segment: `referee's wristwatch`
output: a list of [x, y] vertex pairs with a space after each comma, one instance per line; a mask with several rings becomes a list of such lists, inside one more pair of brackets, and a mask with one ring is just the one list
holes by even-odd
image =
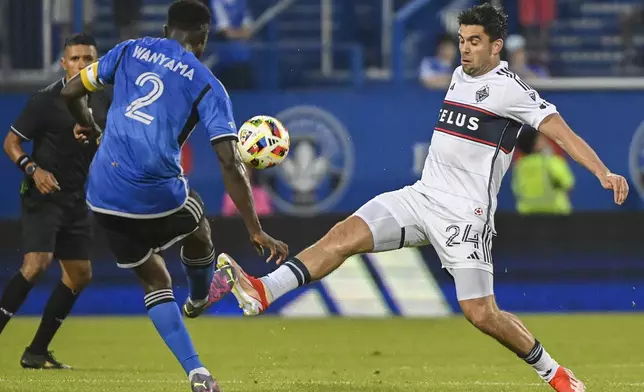
[[39, 166], [35, 163], [33, 162], [29, 164], [28, 164], [25, 169], [25, 173], [29, 176], [33, 176], [38, 167]]

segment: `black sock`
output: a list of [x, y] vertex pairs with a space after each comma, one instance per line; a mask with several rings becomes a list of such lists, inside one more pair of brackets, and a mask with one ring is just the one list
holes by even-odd
[[0, 333], [2, 331], [12, 317], [24, 302], [28, 294], [33, 287], [33, 283], [26, 280], [19, 270], [8, 282], [0, 299]]
[[531, 350], [527, 355], [523, 356], [518, 356], [530, 365], [534, 365], [536, 363], [540, 360], [544, 350], [541, 344], [538, 340], [535, 339], [535, 344]]
[[311, 279], [310, 273], [305, 265], [298, 259], [294, 257], [290, 259], [284, 263], [295, 275], [298, 281], [298, 285], [301, 286], [310, 283]]
[[46, 305], [40, 325], [32, 342], [28, 349], [31, 353], [38, 354], [43, 354], [47, 352], [48, 347], [57, 331], [66, 317], [70, 312], [80, 293], [76, 293], [61, 282], [60, 282], [51, 295]]

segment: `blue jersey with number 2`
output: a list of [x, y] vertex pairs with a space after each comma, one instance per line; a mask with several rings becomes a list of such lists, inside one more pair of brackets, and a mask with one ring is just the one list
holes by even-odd
[[90, 91], [98, 90], [107, 84], [114, 84], [114, 96], [99, 149], [90, 167], [87, 189], [87, 201], [91, 209], [98, 212], [134, 218], [154, 218], [168, 215], [180, 209], [187, 200], [188, 186], [180, 164], [180, 149], [195, 127], [205, 129], [212, 142], [237, 138], [231, 103], [226, 90], [210, 71], [192, 53], [187, 51], [175, 40], [145, 37], [141, 39], [125, 41], [116, 46], [97, 62], [81, 71], [82, 84]]

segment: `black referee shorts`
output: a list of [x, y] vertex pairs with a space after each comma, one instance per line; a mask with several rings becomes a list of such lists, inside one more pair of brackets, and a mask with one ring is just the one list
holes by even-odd
[[105, 231], [109, 245], [117, 260], [117, 265], [122, 268], [133, 268], [142, 265], [151, 255], [165, 250], [197, 230], [201, 221], [204, 217], [204, 205], [199, 195], [191, 189], [186, 204], [179, 210], [170, 215], [164, 217], [151, 219], [136, 219], [101, 213], [95, 213], [96, 220]]
[[65, 194], [59, 193], [48, 195], [41, 195], [36, 188], [32, 188], [22, 197], [21, 218], [23, 249], [25, 254], [36, 252], [52, 253], [57, 260], [89, 260], [93, 237], [92, 232], [92, 224], [88, 208], [86, 204], [84, 192], [70, 193]]

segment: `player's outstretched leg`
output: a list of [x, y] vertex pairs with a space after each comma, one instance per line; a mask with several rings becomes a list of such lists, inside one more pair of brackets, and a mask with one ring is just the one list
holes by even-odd
[[193, 392], [220, 392], [219, 386], [201, 362], [184, 323], [178, 306], [175, 301], [171, 283], [171, 278], [165, 266], [164, 259], [154, 253], [146, 262], [134, 269], [145, 290], [145, 304], [148, 314], [159, 334], [181, 365], [188, 376]]
[[496, 304], [495, 297], [492, 293], [493, 276], [490, 272], [472, 268], [467, 269], [454, 269], [450, 271], [454, 278], [460, 305], [466, 318], [479, 330], [495, 339], [513, 352], [536, 370], [537, 374], [559, 392], [585, 392], [585, 386], [571, 371], [559, 365], [517, 317], [507, 312], [501, 311]]
[[371, 252], [374, 247], [373, 238], [370, 228], [364, 220], [357, 216], [352, 216], [335, 225], [321, 240], [285, 262], [273, 272], [259, 279], [246, 274], [240, 266], [229, 255], [222, 253], [218, 258], [217, 266], [220, 269], [232, 266], [231, 278], [236, 280], [232, 291], [246, 315], [258, 315], [267, 309], [270, 304], [286, 293], [305, 284], [321, 279], [339, 267], [346, 259], [355, 254]]
[[232, 290], [234, 281], [232, 277], [235, 272], [229, 271], [232, 267], [227, 267], [214, 271], [215, 248], [212, 242], [210, 225], [205, 216], [201, 221], [197, 230], [185, 239], [181, 251], [182, 263], [188, 279], [190, 294], [182, 308], [184, 316], [191, 318], [196, 318], [215, 302], [219, 300], [226, 294]]
[[62, 277], [61, 281], [56, 287], [49, 298], [44, 310], [41, 322], [30, 345], [24, 352], [20, 362], [23, 368], [38, 369], [70, 369], [71, 367], [56, 360], [49, 348], [51, 342], [64, 321], [69, 314], [84, 288], [90, 283], [92, 274], [91, 262], [87, 260], [61, 260]]

